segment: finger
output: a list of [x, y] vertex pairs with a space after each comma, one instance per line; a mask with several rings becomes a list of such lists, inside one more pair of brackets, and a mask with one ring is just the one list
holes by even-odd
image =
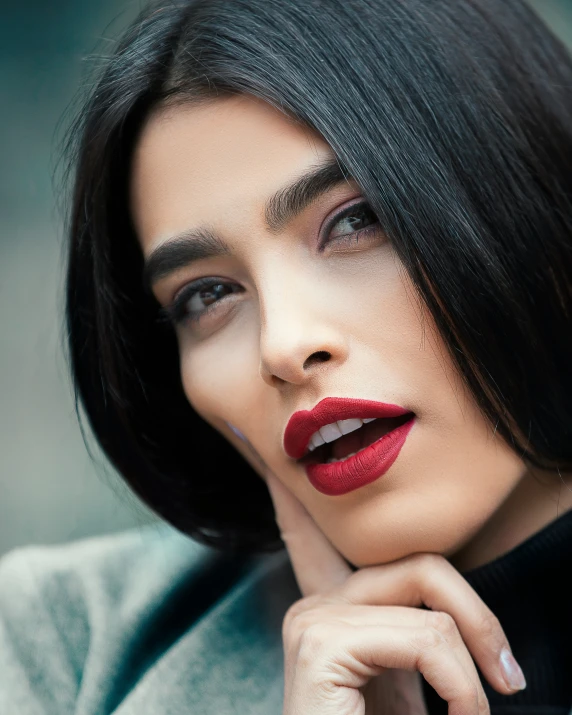
[[[448, 715], [485, 715], [490, 713], [487, 699], [479, 679], [469, 676], [444, 637], [436, 629], [400, 626], [351, 626], [340, 623], [335, 629], [329, 624], [318, 623], [308, 630], [299, 652], [299, 660], [307, 664], [305, 668], [295, 668], [289, 678], [314, 678], [323, 684], [325, 671], [332, 670], [328, 676], [329, 684], [341, 689], [350, 688], [358, 689], [387, 668], [419, 671], [440, 697], [449, 704]], [[289, 683], [289, 690], [301, 692], [306, 696], [314, 690], [317, 698], [324, 688], [293, 687]], [[311, 711], [310, 703], [305, 702], [299, 704]], [[332, 643], [336, 645], [332, 655]], [[321, 703], [316, 703], [317, 710]]]
[[424, 605], [434, 611], [444, 612], [453, 618], [470, 652], [490, 684], [499, 692], [506, 694], [513, 693], [522, 688], [518, 681], [519, 666], [513, 658], [513, 673], [507, 672], [505, 666], [506, 660], [512, 658], [510, 646], [501, 625], [497, 618], [463, 577], [445, 558], [437, 554], [416, 554], [399, 561], [379, 566], [365, 567], [354, 573], [335, 592], [344, 603], [358, 603], [366, 605], [394, 605], [417, 606]]
[[344, 583], [352, 571], [347, 562], [326, 537], [302, 504], [289, 489], [272, 474], [268, 472], [266, 480], [274, 505], [277, 523], [288, 552], [299, 588], [304, 596], [327, 592]]
[[428, 611], [416, 608], [395, 606], [374, 606], [354, 604], [350, 605], [321, 603], [317, 609], [311, 602], [301, 602], [289, 612], [287, 627], [289, 634], [289, 641], [296, 645], [303, 637], [305, 632], [317, 622], [332, 624], [333, 628], [337, 623], [354, 626], [386, 626], [428, 628], [438, 630], [449, 644], [455, 655], [469, 676], [476, 682], [480, 680], [474, 661], [470, 654], [452, 617], [448, 613]]

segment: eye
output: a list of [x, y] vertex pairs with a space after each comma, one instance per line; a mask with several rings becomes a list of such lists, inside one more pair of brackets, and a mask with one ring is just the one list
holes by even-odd
[[375, 213], [367, 202], [363, 201], [347, 207], [332, 217], [327, 223], [323, 231], [324, 238], [320, 242], [320, 251], [331, 244], [354, 245], [366, 238], [378, 237], [381, 231], [381, 225]]
[[164, 317], [175, 325], [186, 321], [197, 322], [208, 313], [218, 310], [222, 303], [226, 303], [227, 296], [243, 291], [243, 287], [212, 277], [197, 280], [184, 287], [175, 297], [172, 303], [161, 311]]

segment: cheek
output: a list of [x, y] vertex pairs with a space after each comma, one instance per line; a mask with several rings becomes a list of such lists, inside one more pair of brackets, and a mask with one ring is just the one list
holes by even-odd
[[332, 511], [319, 504], [309, 508], [320, 527], [336, 547], [350, 562], [359, 567], [392, 561], [416, 552], [429, 551], [449, 556], [459, 550], [481, 529], [512, 491], [524, 474], [525, 468], [521, 460], [507, 447], [500, 444], [495, 448], [473, 448], [471, 452], [451, 454], [440, 460], [430, 435], [423, 436], [420, 429], [416, 447], [402, 461], [400, 470], [382, 485], [383, 479], [358, 503], [345, 505], [345, 509]]
[[[228, 440], [263, 479], [268, 467], [262, 455], [254, 448], [253, 444], [263, 444], [269, 440], [269, 435], [264, 431], [268, 425], [268, 420], [262, 418], [269, 413], [260, 389], [262, 382], [256, 368], [258, 364], [243, 342], [237, 344], [230, 353], [219, 346], [204, 345], [191, 351], [180, 345], [181, 363], [181, 375], [184, 393], [195, 410]], [[237, 431], [248, 436], [246, 441], [237, 435]]]
[[[234, 324], [203, 342], [192, 344], [183, 332], [179, 336], [180, 369], [183, 390], [192, 407], [214, 427], [228, 437], [232, 433], [225, 423], [229, 423], [237, 428], [256, 444], [261, 429], [268, 425], [268, 410], [276, 407], [268, 404], [268, 396], [264, 390], [265, 385], [259, 375], [259, 356], [256, 341], [249, 338], [253, 326], [237, 320]], [[263, 434], [262, 441], [267, 439], [269, 435]], [[239, 439], [233, 439], [233, 443], [240, 443]]]
[[[209, 421], [227, 420], [234, 424], [233, 419], [239, 414], [240, 406], [245, 404], [252, 386], [248, 376], [253, 369], [243, 345], [237, 344], [231, 352], [218, 336], [202, 344], [190, 346], [182, 336], [179, 341], [181, 379], [185, 395], [195, 410]], [[232, 359], [227, 358], [232, 354]]]
[[[432, 380], [417, 382], [419, 399], [415, 406], [417, 420], [394, 467], [380, 479], [349, 496], [343, 503], [330, 499], [327, 503], [303, 482], [299, 496], [323, 531], [348, 561], [359, 567], [390, 562], [416, 552], [427, 551], [450, 556], [469, 542], [493, 515], [518, 484], [527, 468], [514, 451], [499, 437], [477, 408], [476, 404], [449, 363], [427, 356], [427, 360], [436, 364], [423, 365], [424, 375], [432, 374]], [[430, 355], [442, 355], [437, 344]]]
[[360, 378], [348, 387], [348, 395], [357, 388], [377, 398], [405, 405], [416, 413], [417, 421], [398, 460], [387, 475], [340, 500], [319, 495], [305, 479], [296, 481], [296, 494], [334, 545], [350, 562], [359, 567], [396, 560], [415, 552], [428, 551], [449, 555], [463, 547], [485, 524], [513, 490], [525, 472], [525, 464], [494, 431], [482, 414], [459, 374], [429, 312], [423, 309], [408, 280], [396, 272], [383, 288], [383, 310], [371, 312], [362, 320], [354, 320], [352, 329], [359, 345], [355, 372]]

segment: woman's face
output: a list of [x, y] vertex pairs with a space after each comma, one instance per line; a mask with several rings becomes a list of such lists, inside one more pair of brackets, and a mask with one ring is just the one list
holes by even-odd
[[[304, 184], [317, 191], [287, 191], [293, 182], [334, 160], [332, 151], [322, 138], [261, 101], [239, 95], [198, 105], [163, 108], [148, 119], [136, 148], [132, 172], [132, 213], [155, 296], [176, 321], [183, 386], [188, 400], [199, 414], [232, 443], [264, 477], [264, 466], [227, 423], [241, 431], [268, 469], [291, 489], [339, 551], [356, 567], [387, 562], [420, 550], [451, 555], [470, 542], [516, 486], [526, 470], [523, 463], [486, 422], [457, 373], [428, 311], [423, 307], [391, 245], [354, 183], [321, 171], [322, 181]], [[397, 405], [415, 416], [397, 457], [380, 477], [334, 494], [310, 482], [304, 463], [286, 454], [284, 432], [294, 412], [309, 410], [328, 397], [360, 399]], [[322, 460], [331, 458], [335, 443], [319, 452]], [[400, 421], [379, 420], [389, 430]]]

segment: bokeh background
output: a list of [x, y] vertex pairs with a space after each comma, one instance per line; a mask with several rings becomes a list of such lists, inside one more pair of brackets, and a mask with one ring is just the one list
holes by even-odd
[[[151, 521], [154, 516], [133, 497], [96, 449], [93, 461], [84, 446], [76, 419], [63, 346], [63, 289], [64, 259], [63, 210], [66, 200], [59, 190], [61, 143], [71, 117], [70, 106], [75, 96], [93, 80], [93, 69], [110, 50], [113, 39], [140, 10], [141, 3], [118, 0], [23, 0], [19, 3], [0, 0], [0, 555], [17, 546], [32, 543], [56, 543], [140, 525]], [[572, 48], [572, 0], [530, 0], [531, 4]]]

